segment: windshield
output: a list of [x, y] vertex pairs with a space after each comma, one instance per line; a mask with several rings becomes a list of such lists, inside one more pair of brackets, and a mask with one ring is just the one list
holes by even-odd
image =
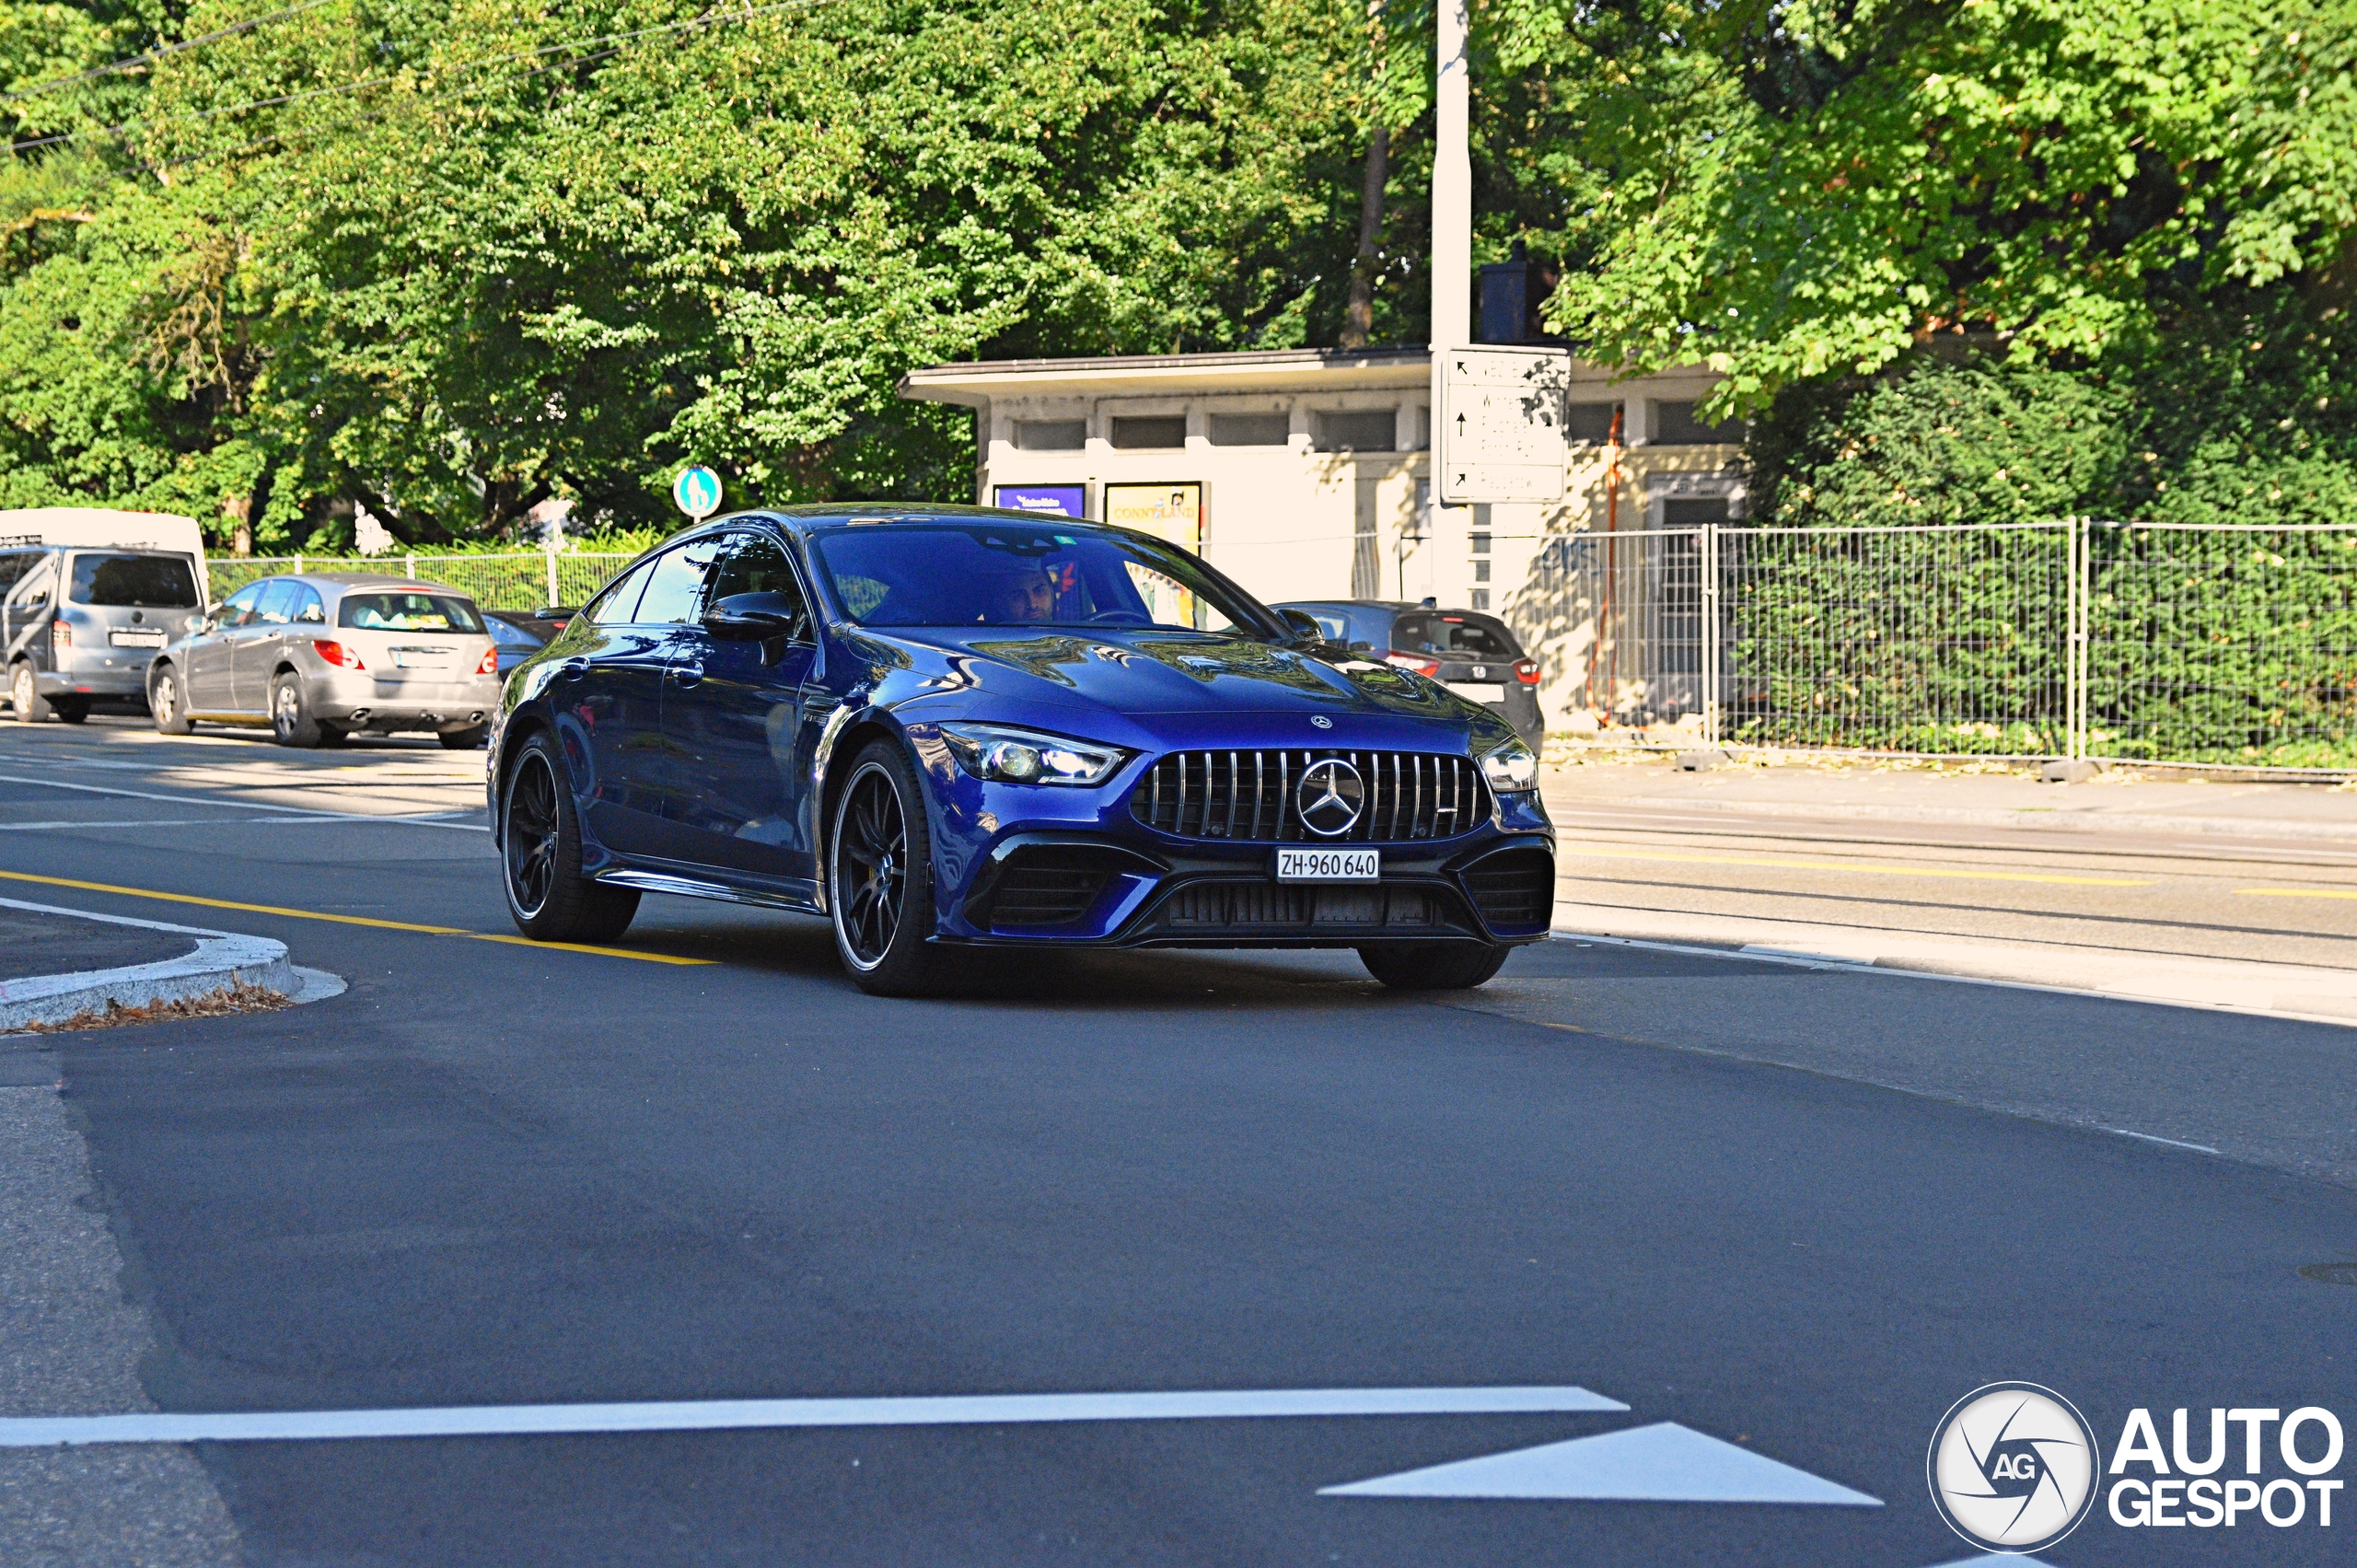
[[481, 633], [483, 626], [471, 602], [460, 598], [413, 592], [369, 592], [346, 594], [342, 601], [338, 623], [346, 628], [406, 632], [454, 632]]
[[84, 553], [75, 557], [72, 599], [82, 604], [99, 607], [196, 608], [202, 603], [189, 560], [180, 556]]
[[853, 528], [820, 536], [816, 550], [841, 601], [855, 621], [873, 626], [1045, 625], [1110, 628], [1152, 626], [1212, 631], [1237, 629], [1254, 636], [1278, 635], [1271, 614], [1182, 551], [1158, 541], [1108, 532], [993, 521], [936, 526]]

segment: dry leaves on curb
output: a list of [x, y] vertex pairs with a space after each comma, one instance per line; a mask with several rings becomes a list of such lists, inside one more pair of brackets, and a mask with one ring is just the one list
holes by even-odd
[[129, 1008], [110, 999], [103, 1010], [87, 1009], [57, 1023], [32, 1023], [10, 1033], [44, 1033], [110, 1028], [242, 1013], [283, 1010], [293, 1004], [285, 994], [266, 987], [234, 980], [230, 984], [198, 996], [168, 1000]]

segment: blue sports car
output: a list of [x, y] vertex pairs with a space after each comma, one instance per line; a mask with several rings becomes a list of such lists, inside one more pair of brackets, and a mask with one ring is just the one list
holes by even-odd
[[1269, 610], [1190, 553], [1148, 535], [1079, 521], [980, 508], [850, 505], [739, 514], [684, 532], [633, 564], [506, 679], [489, 748], [489, 796], [512, 918], [533, 939], [599, 943], [620, 935], [648, 890], [799, 910], [830, 918], [844, 966], [865, 990], [902, 996], [953, 990], [983, 948], [1137, 946], [1352, 947], [1385, 985], [1423, 989], [1477, 986], [1550, 924], [1554, 834], [1537, 794], [1538, 760], [1504, 719], [1422, 676], [1329, 644], [1312, 619]]

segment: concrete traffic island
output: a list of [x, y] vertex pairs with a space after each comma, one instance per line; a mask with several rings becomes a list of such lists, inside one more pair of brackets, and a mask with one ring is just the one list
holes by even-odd
[[153, 1021], [284, 1006], [306, 990], [306, 978], [291, 962], [284, 944], [273, 939], [94, 913], [12, 900], [0, 900], [0, 1031]]

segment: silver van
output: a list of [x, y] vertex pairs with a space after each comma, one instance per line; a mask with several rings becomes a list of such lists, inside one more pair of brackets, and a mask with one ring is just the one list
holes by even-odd
[[0, 540], [0, 648], [5, 648], [10, 708], [19, 723], [54, 718], [80, 724], [97, 705], [142, 712], [146, 706], [147, 669], [156, 651], [203, 622], [205, 600], [196, 558], [181, 552], [134, 547], [69, 547]]
[[461, 590], [428, 581], [367, 574], [326, 573], [263, 578], [230, 594], [193, 632], [157, 654], [147, 676], [147, 703], [159, 732], [185, 736], [195, 722], [272, 728], [280, 744], [297, 747], [334, 746], [354, 731], [434, 731], [447, 749], [466, 749], [482, 745], [499, 693], [496, 648], [478, 605]]

